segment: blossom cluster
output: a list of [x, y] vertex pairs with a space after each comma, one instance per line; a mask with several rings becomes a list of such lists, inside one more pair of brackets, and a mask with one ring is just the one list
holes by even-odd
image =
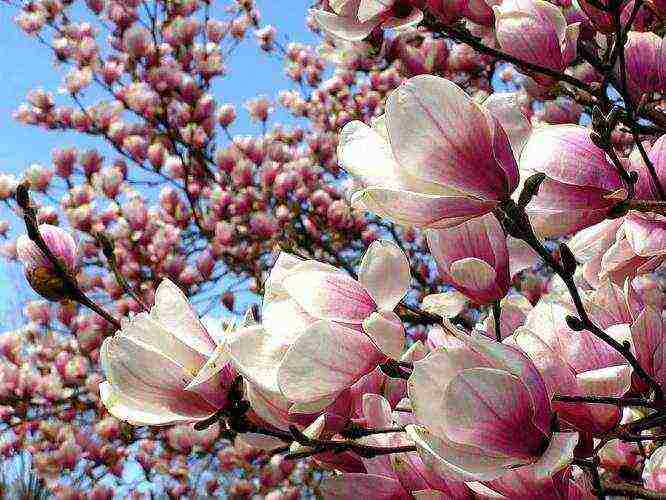
[[[15, 19], [26, 35], [41, 38], [66, 69], [62, 91], [71, 101], [61, 106], [52, 92], [34, 89], [14, 115], [20, 122], [53, 130], [72, 130], [105, 141], [109, 152], [62, 147], [53, 152], [53, 167], [31, 164], [21, 179], [0, 175], [0, 197], [24, 219], [28, 231], [3, 249], [24, 264], [27, 283], [46, 300], [26, 305], [26, 327], [0, 338], [5, 453], [28, 448], [40, 474], [63, 499], [83, 497], [58, 473], [75, 469], [99, 489], [86, 497], [109, 498], [98, 472], [119, 478], [132, 459], [173, 497], [222, 494], [290, 498], [313, 493], [329, 498], [570, 499], [657, 496], [666, 493], [664, 326], [666, 235], [666, 115], [661, 106], [665, 84], [661, 29], [666, 14], [660, 2], [363, 0], [323, 0], [307, 13], [309, 26], [321, 36], [319, 47], [282, 43], [251, 1], [240, 0], [227, 8], [228, 19], [213, 19], [207, 2], [156, 2], [146, 13], [138, 2], [86, 1], [89, 11], [112, 28], [106, 40], [92, 23], [71, 21], [66, 5], [46, 0], [23, 6]], [[238, 112], [234, 104], [218, 102], [212, 83], [229, 72], [227, 57], [252, 29], [259, 50], [281, 57], [294, 88], [249, 99], [244, 108], [262, 131], [258, 136], [232, 136]], [[308, 125], [288, 127], [270, 122], [277, 105]], [[217, 329], [201, 318], [220, 305], [233, 320]], [[195, 453], [210, 457], [198, 480], [186, 461]], [[105, 91], [107, 99], [89, 103], [88, 88]], [[229, 485], [210, 474], [234, 471]], [[248, 291], [261, 306], [246, 307]], [[58, 194], [59, 207], [47, 204]]]

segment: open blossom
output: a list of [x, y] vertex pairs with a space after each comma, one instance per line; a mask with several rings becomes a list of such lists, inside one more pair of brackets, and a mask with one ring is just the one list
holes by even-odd
[[385, 241], [379, 241], [372, 244], [364, 256], [358, 275], [358, 281], [332, 266], [311, 260], [304, 261], [288, 254], [281, 254], [272, 271], [266, 285], [262, 313], [263, 325], [239, 330], [229, 342], [229, 349], [235, 366], [247, 379], [262, 390], [280, 395], [290, 401], [307, 403], [333, 397], [373, 370], [388, 357], [398, 359], [404, 346], [404, 330], [401, 322], [393, 310], [409, 288], [410, 275], [408, 261], [395, 244]]
[[[452, 481], [441, 477], [425, 465], [417, 453], [411, 452], [377, 457], [363, 460], [367, 473], [345, 473], [328, 478], [322, 485], [322, 490], [326, 499], [377, 498], [412, 498], [411, 493], [417, 498], [446, 498], [452, 500], [470, 500], [474, 498], [470, 489], [461, 481]], [[385, 398], [377, 394], [364, 394], [362, 400], [363, 424], [369, 428], [390, 428], [395, 426], [390, 404]], [[362, 439], [362, 444], [382, 447], [405, 446], [412, 443], [401, 432], [367, 436]]]
[[411, 78], [388, 97], [385, 114], [370, 127], [357, 121], [346, 124], [341, 134], [338, 155], [341, 166], [365, 186], [352, 195], [352, 204], [404, 225], [432, 228], [447, 228], [490, 212], [509, 197], [518, 185], [518, 171], [509, 140], [499, 121], [488, 109], [478, 105], [451, 81], [427, 75]]
[[647, 274], [659, 269], [666, 258], [666, 252], [663, 241], [666, 224], [663, 216], [649, 213], [645, 214], [632, 211], [620, 219], [607, 220], [579, 232], [569, 241], [569, 246], [577, 260], [582, 264], [583, 275], [586, 281], [593, 286], [597, 286], [601, 281], [608, 279], [620, 285], [628, 278]]
[[[51, 300], [62, 300], [67, 294], [66, 286], [62, 277], [58, 276], [52, 263], [33, 241], [26, 235], [22, 235], [17, 239], [16, 250], [18, 258], [24, 266], [26, 277], [33, 289], [45, 298]], [[78, 259], [77, 245], [70, 233], [58, 227], [47, 224], [41, 224], [38, 229], [46, 246], [63, 267], [67, 273], [73, 276], [76, 270]]]
[[[576, 56], [576, 45], [579, 31], [580, 23], [568, 25], [563, 13], [559, 7], [543, 0], [504, 0], [501, 4], [494, 7], [496, 34], [500, 47], [508, 53], [525, 61], [550, 68], [557, 71], [563, 71]], [[552, 78], [534, 73], [533, 77], [541, 84], [553, 82]]]
[[165, 425], [203, 420], [225, 406], [227, 399], [227, 393], [235, 374], [228, 362], [224, 344], [216, 344], [199, 320], [196, 313], [178, 287], [169, 280], [163, 280], [155, 293], [155, 304], [149, 313], [142, 313], [122, 322], [122, 329], [103, 343], [100, 354], [102, 367], [107, 380], [100, 385], [100, 393], [103, 403], [112, 415], [135, 425]]
[[310, 11], [316, 21], [326, 32], [348, 41], [360, 41], [366, 38], [376, 27], [389, 28], [399, 28], [414, 25], [421, 21], [423, 17], [422, 12], [410, 5], [409, 1], [401, 0], [326, 0], [331, 11], [316, 9]]
[[509, 255], [504, 232], [496, 218], [491, 213], [447, 229], [431, 229], [426, 232], [429, 249], [436, 261], [443, 280], [472, 300], [481, 303], [491, 303], [504, 297], [508, 291], [510, 283], [509, 266]]
[[[568, 395], [621, 396], [631, 387], [632, 371], [624, 356], [588, 331], [575, 332], [566, 324], [565, 317], [572, 312], [563, 305], [541, 301], [528, 315], [525, 326], [518, 329], [511, 339], [537, 366], [546, 384], [550, 398], [555, 394]], [[631, 339], [627, 316], [626, 305], [615, 299], [623, 294], [609, 283], [606, 290], [597, 291], [587, 302], [587, 308], [592, 311], [591, 318], [610, 336], [620, 343]], [[553, 406], [560, 419], [576, 429], [591, 432], [605, 432], [617, 424], [621, 415], [620, 409], [612, 405], [591, 405], [587, 404], [554, 402]]]
[[578, 437], [576, 432], [557, 433], [551, 430], [552, 411], [546, 386], [535, 366], [524, 354], [512, 347], [499, 343], [479, 334], [466, 335], [449, 326], [451, 332], [446, 345], [435, 350], [422, 360], [414, 363], [414, 371], [409, 381], [409, 396], [417, 425], [408, 425], [408, 434], [415, 442], [426, 465], [444, 477], [467, 481], [493, 481], [525, 468], [533, 469], [546, 478], [565, 468], [571, 462]]
[[553, 125], [536, 129], [532, 132], [520, 156], [521, 173], [544, 172], [547, 177], [541, 184], [537, 194], [528, 205], [527, 210], [535, 230], [545, 236], [560, 236], [569, 234], [603, 221], [611, 208], [616, 204], [626, 198], [626, 190], [614, 166], [603, 150], [596, 146], [590, 138], [590, 129], [577, 125]]

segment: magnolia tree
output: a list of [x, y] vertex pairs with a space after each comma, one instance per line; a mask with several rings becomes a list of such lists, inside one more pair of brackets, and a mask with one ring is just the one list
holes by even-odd
[[[318, 47], [283, 43], [250, 0], [223, 6], [196, 1], [38, 1], [12, 6], [21, 29], [55, 57], [64, 74], [61, 104], [48, 89], [33, 90], [14, 115], [20, 122], [52, 130], [71, 130], [100, 140], [99, 149], [56, 148], [52, 167], [31, 165], [21, 178], [0, 176], [0, 196], [26, 231], [14, 242], [7, 222], [5, 254], [22, 262], [29, 285], [45, 299], [26, 304], [26, 325], [0, 337], [3, 451], [29, 450], [38, 473], [61, 498], [111, 498], [115, 487], [134, 495], [141, 480], [174, 497], [205, 495], [350, 498], [666, 498], [666, 384], [663, 264], [666, 250], [666, 112], [660, 106], [666, 83], [666, 56], [662, 44], [666, 5], [658, 1], [433, 0], [328, 0], [302, 14], [318, 37]], [[251, 30], [266, 55], [280, 57], [294, 88], [244, 103], [260, 130], [253, 136], [234, 136], [235, 106], [218, 100], [235, 49]], [[277, 104], [304, 124], [288, 128], [269, 120]], [[224, 308], [230, 320], [220, 329], [204, 318]], [[138, 479], [126, 472], [131, 463], [142, 473]]]

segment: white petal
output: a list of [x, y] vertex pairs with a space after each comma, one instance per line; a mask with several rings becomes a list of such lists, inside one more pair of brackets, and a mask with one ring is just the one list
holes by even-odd
[[369, 292], [377, 304], [378, 308], [388, 311], [392, 311], [402, 299], [409, 289], [411, 279], [409, 262], [403, 252], [395, 243], [385, 240], [380, 240], [372, 243], [362, 259], [358, 273], [358, 280]]
[[263, 390], [279, 392], [277, 384], [277, 368], [288, 348], [280, 339], [270, 335], [259, 325], [238, 330], [227, 340], [227, 347], [231, 361], [238, 372], [244, 377]]
[[[113, 389], [109, 382], [102, 382], [99, 387], [101, 401], [112, 416], [136, 426], [157, 426], [170, 425], [189, 422], [193, 420], [192, 415], [185, 415], [168, 411], [164, 407], [151, 404], [145, 400], [139, 400], [131, 398], [124, 394]], [[200, 418], [204, 419], [211, 415], [205, 415]]]
[[155, 303], [151, 311], [151, 315], [166, 327], [169, 331], [183, 342], [205, 355], [210, 355], [215, 348], [215, 343], [201, 323], [196, 313], [181, 290], [170, 280], [164, 279], [158, 287], [155, 293]]
[[373, 313], [363, 321], [363, 328], [365, 332], [379, 349], [387, 356], [393, 359], [399, 359], [404, 349], [405, 335], [404, 327], [400, 319], [395, 313], [383, 311], [380, 313]]
[[437, 314], [444, 318], [453, 318], [462, 312], [468, 303], [468, 299], [461, 293], [456, 290], [452, 289], [441, 293], [428, 295], [422, 300], [421, 308], [430, 313]]
[[350, 41], [360, 41], [366, 38], [379, 23], [382, 20], [372, 20], [362, 23], [321, 10], [311, 9], [310, 12], [318, 24], [326, 31], [340, 38]]
[[[128, 321], [123, 321], [122, 328], [118, 336], [125, 337], [149, 346], [153, 349], [160, 352], [165, 356], [174, 360], [191, 372], [194, 373], [200, 369], [206, 361], [206, 356], [182, 340], [183, 335], [177, 336], [173, 334], [173, 330], [165, 328], [163, 324], [147, 313], [139, 313]], [[185, 327], [181, 326], [181, 332]]]
[[454, 261], [449, 268], [449, 273], [451, 277], [459, 286], [472, 290], [486, 290], [493, 287], [497, 277], [496, 271], [486, 262], [480, 259], [471, 257]]
[[363, 333], [338, 325], [322, 321], [314, 324], [298, 338], [288, 351], [278, 369], [278, 382], [280, 390], [287, 399], [296, 402], [311, 402], [339, 392], [350, 386], [364, 375], [373, 370], [384, 357]]

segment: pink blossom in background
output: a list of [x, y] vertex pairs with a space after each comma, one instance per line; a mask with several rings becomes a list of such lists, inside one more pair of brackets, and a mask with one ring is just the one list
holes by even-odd
[[330, 10], [312, 9], [310, 13], [319, 25], [328, 32], [343, 39], [351, 41], [359, 41], [365, 38], [377, 27], [394, 28], [417, 24], [422, 18], [422, 12], [401, 0], [380, 1], [376, 0], [328, 0], [324, 3]]

